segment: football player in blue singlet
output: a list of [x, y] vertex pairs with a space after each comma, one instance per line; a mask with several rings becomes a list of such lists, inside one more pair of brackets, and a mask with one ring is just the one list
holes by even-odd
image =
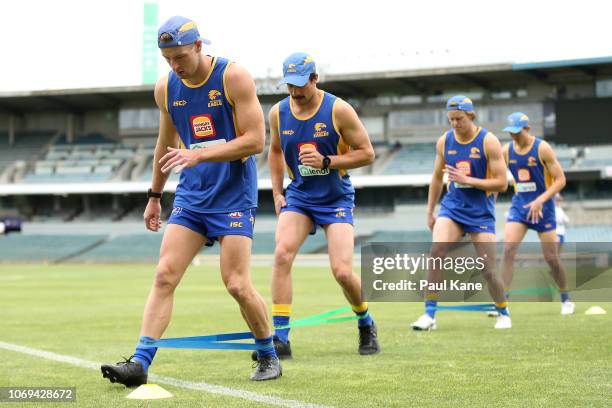
[[[282, 372], [272, 341], [266, 303], [252, 285], [249, 269], [257, 193], [256, 165], [253, 155], [262, 152], [265, 140], [265, 125], [263, 113], [257, 98], [253, 79], [245, 69], [222, 58], [204, 55], [202, 45], [209, 42], [201, 38], [195, 22], [177, 15], [164, 23], [158, 31], [158, 45], [171, 70], [168, 76], [158, 81], [153, 94], [160, 111], [160, 130], [154, 156], [153, 178], [144, 218], [146, 228], [157, 232], [160, 227], [160, 196], [170, 171], [180, 171], [181, 177], [176, 192], [173, 211], [164, 234], [154, 282], [145, 307], [140, 334], [142, 340], [159, 339], [170, 322], [174, 292], [188, 266], [203, 245], [211, 245], [218, 239], [221, 248], [220, 265], [222, 279], [228, 291], [238, 303], [242, 314], [258, 345], [263, 346], [257, 351], [258, 365], [250, 380], [268, 380], [280, 377]], [[102, 374], [113, 382], [134, 386], [146, 383], [148, 370], [157, 348], [137, 346], [134, 355], [125, 362], [102, 366]]]
[[[328, 250], [332, 273], [342, 289], [354, 312], [358, 317], [359, 342], [358, 351], [362, 355], [378, 353], [380, 349], [378, 344], [376, 326], [368, 312], [367, 302], [362, 302], [360, 278], [353, 272], [352, 265], [354, 242], [353, 220], [354, 192], [347, 170], [369, 165], [374, 161], [374, 151], [365, 128], [352, 107], [346, 102], [317, 88], [318, 77], [315, 62], [309, 54], [297, 52], [291, 55], [284, 61], [282, 84], [286, 84], [290, 95], [272, 108], [269, 114], [271, 141], [268, 157], [276, 212], [279, 217], [276, 232], [276, 244], [272, 280], [273, 320], [275, 327], [287, 325], [290, 318], [292, 298], [291, 266], [298, 251], [310, 232], [314, 234], [318, 225], [323, 228], [328, 242]], [[291, 350], [288, 338], [289, 330], [285, 328], [277, 328], [274, 338], [279, 358], [291, 358]], [[285, 167], [291, 181], [284, 194], [283, 185]]]
[[551, 269], [551, 273], [559, 288], [561, 299], [561, 315], [569, 315], [574, 313], [574, 304], [570, 301], [567, 289], [567, 278], [565, 270], [560, 260], [556, 230], [555, 195], [564, 188], [566, 181], [564, 173], [551, 146], [545, 141], [530, 134], [531, 129], [528, 116], [521, 112], [515, 112], [508, 117], [509, 126], [503, 130], [509, 132], [513, 140], [503, 148], [504, 158], [513, 177], [515, 192], [506, 222], [504, 234], [504, 252], [502, 260], [502, 276], [506, 290], [509, 290], [513, 278], [514, 260], [518, 249], [528, 229], [538, 232], [544, 258]]
[[[495, 228], [494, 193], [507, 190], [507, 178], [500, 142], [493, 134], [475, 124], [475, 113], [472, 101], [464, 95], [458, 95], [449, 99], [446, 106], [447, 116], [452, 128], [438, 139], [436, 146], [436, 155], [434, 169], [428, 195], [428, 225], [432, 232], [432, 248], [430, 256], [444, 258], [449, 248], [449, 244], [456, 242], [465, 234], [469, 234], [479, 256], [485, 258], [483, 276], [499, 313], [495, 326], [496, 330], [511, 328], [511, 320], [509, 316], [501, 278], [495, 272]], [[435, 310], [439, 294], [435, 291], [427, 291], [425, 295], [425, 313], [412, 324], [414, 330], [436, 330]], [[449, 188], [442, 201], [438, 217], [434, 217], [434, 210], [442, 191], [444, 171], [448, 174]], [[442, 278], [442, 270], [430, 269], [427, 274], [427, 281], [439, 283]]]

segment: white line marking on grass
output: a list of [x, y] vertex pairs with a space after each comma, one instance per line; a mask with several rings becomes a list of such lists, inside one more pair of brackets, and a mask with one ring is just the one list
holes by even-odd
[[[203, 382], [194, 382], [168, 377], [151, 374], [149, 378], [152, 382], [164, 384], [186, 389], [202, 391], [210, 393], [223, 395], [279, 406], [297, 408], [330, 408], [323, 405], [312, 404], [295, 400], [288, 400], [277, 397], [258, 394], [254, 392], [230, 388], [223, 386], [210, 384]], [[93, 369], [99, 371], [101, 364], [99, 363], [41, 350], [0, 341], [0, 348], [58, 362], [66, 363], [83, 368]]]

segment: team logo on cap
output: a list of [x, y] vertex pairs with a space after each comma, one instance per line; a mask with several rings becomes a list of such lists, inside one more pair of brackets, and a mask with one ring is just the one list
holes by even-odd
[[520, 119], [522, 121], [528, 121], [529, 119], [527, 115], [523, 114]]
[[472, 158], [477, 158], [475, 159], [481, 158], [480, 151], [481, 150], [477, 147], [472, 147], [470, 153], [469, 157]]
[[314, 60], [311, 56], [307, 56], [307, 58], [306, 56], [303, 62], [303, 64], [307, 64], [313, 62], [314, 62]]
[[296, 68], [296, 64], [288, 64], [287, 71], [287, 73], [293, 73], [297, 72]]
[[196, 139], [208, 137], [212, 137], [216, 136], [216, 132], [212, 118], [210, 114], [200, 114], [202, 115], [192, 116], [190, 119], [193, 131], [194, 136]]
[[535, 166], [537, 165], [537, 161], [535, 157], [533, 156], [529, 156], [528, 159], [527, 165], [530, 166]]
[[327, 127], [325, 123], [319, 122], [314, 125], [315, 130], [314, 137], [324, 137], [329, 135], [329, 132], [325, 130], [323, 130]]
[[213, 89], [209, 91], [208, 96], [210, 100], [208, 104], [208, 108], [209, 107], [221, 106], [223, 101], [219, 98], [221, 97], [221, 92], [215, 89]]

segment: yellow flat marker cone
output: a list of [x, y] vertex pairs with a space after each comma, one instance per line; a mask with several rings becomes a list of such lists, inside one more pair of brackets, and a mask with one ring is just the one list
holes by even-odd
[[606, 310], [605, 310], [599, 306], [593, 306], [588, 309], [585, 312], [586, 315], [603, 315], [607, 314]]
[[158, 385], [154, 384], [143, 384], [126, 396], [126, 398], [131, 399], [149, 400], [158, 399], [169, 398], [174, 396], [166, 390]]

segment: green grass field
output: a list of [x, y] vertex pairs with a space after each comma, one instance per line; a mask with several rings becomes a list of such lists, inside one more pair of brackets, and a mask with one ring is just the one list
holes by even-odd
[[[420, 303], [374, 303], [369, 307], [378, 325], [382, 351], [380, 355], [363, 357], [357, 354], [357, 333], [354, 322], [293, 329], [291, 333], [294, 360], [283, 363], [284, 375], [279, 381], [256, 383], [247, 380], [252, 370], [248, 351], [160, 350], [149, 372], [181, 380], [218, 385], [299, 402], [339, 407], [448, 407], [521, 406], [564, 407], [583, 406], [606, 407], [612, 405], [612, 315], [588, 316], [583, 313], [593, 303], [578, 303], [576, 315], [563, 318], [559, 313], [559, 303], [516, 303], [511, 306], [514, 327], [508, 331], [493, 331], [494, 320], [479, 313], [439, 312], [438, 330], [430, 333], [413, 332], [408, 325], [423, 311]], [[0, 341], [95, 362], [115, 362], [132, 353], [137, 339], [142, 311], [155, 269], [150, 265], [67, 265], [53, 266], [31, 265], [0, 265]], [[0, 348], [0, 386], [76, 386], [78, 407], [147, 406], [143, 401], [125, 400], [130, 390], [102, 379], [99, 371]], [[223, 288], [217, 268], [201, 266], [189, 268], [176, 294], [173, 320], [165, 336], [174, 337], [246, 330], [236, 305]], [[327, 268], [295, 268], [293, 318], [299, 318], [346, 305], [340, 292]], [[169, 385], [161, 385], [175, 395], [172, 399], [153, 401], [151, 407], [217, 406], [234, 407], [267, 405], [239, 398]], [[257, 288], [269, 300], [269, 268], [253, 268]], [[612, 303], [597, 303], [611, 313]], [[44, 403], [44, 407], [67, 406], [63, 403]], [[33, 402], [18, 406], [36, 406]]]

